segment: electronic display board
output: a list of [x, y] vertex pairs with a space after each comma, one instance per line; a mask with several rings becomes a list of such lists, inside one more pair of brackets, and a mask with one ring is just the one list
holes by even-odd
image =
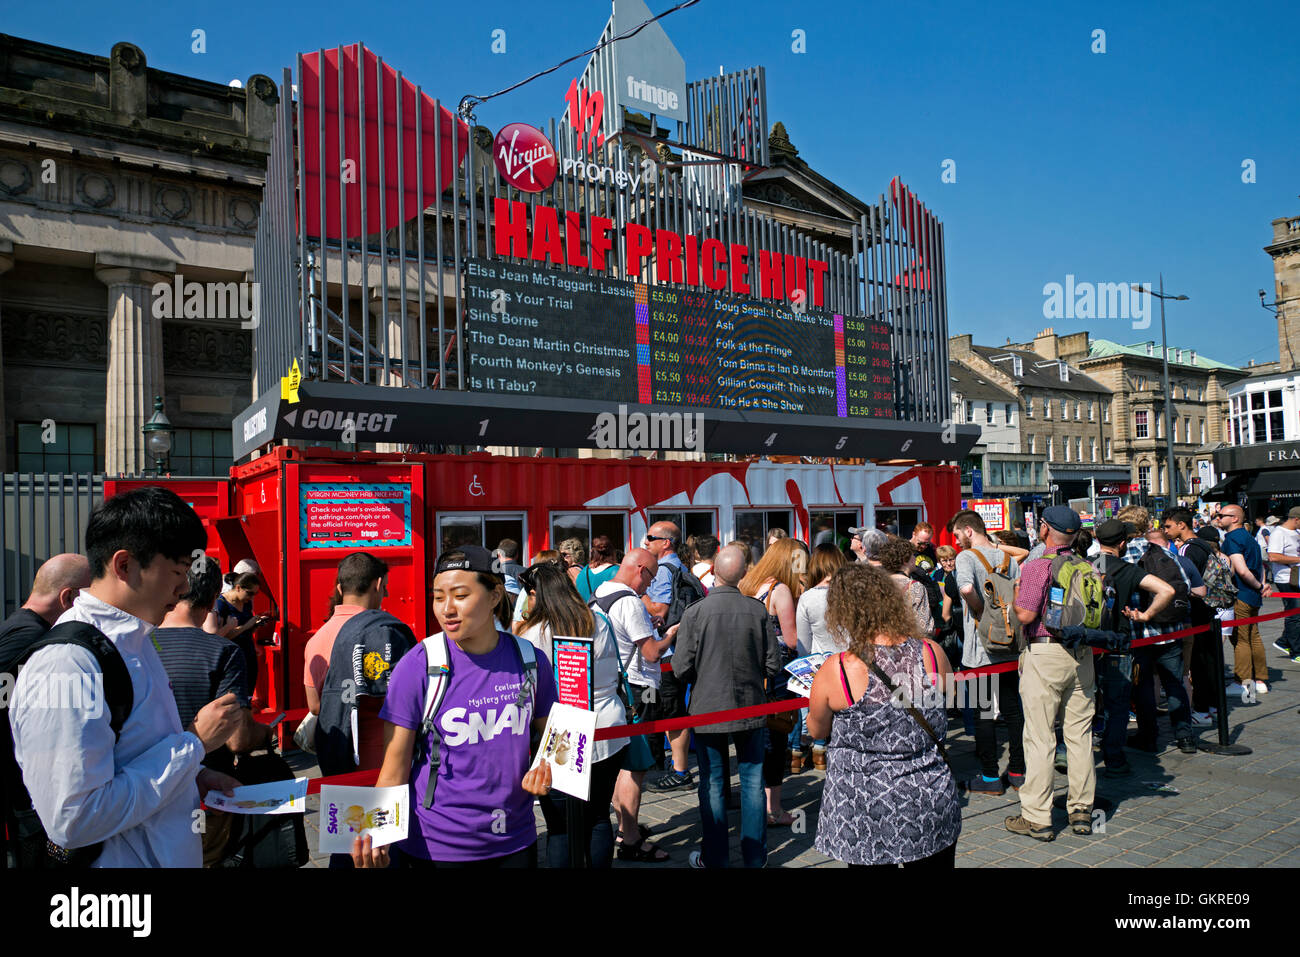
[[862, 418], [894, 418], [890, 327], [884, 323], [817, 310], [800, 311], [783, 302], [742, 299], [680, 287], [638, 283], [497, 260], [470, 259], [466, 264], [466, 387], [476, 391], [600, 400], [613, 403], [665, 405]]

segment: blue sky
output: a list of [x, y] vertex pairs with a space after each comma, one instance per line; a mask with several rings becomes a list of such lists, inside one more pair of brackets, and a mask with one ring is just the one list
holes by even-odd
[[[1234, 364], [1277, 358], [1276, 322], [1257, 304], [1259, 287], [1273, 300], [1272, 262], [1261, 248], [1271, 242], [1273, 218], [1300, 215], [1300, 107], [1293, 46], [1300, 33], [1300, 3], [1258, 2], [1245, 7], [1216, 2], [970, 4], [966, 2], [864, 3], [705, 0], [663, 22], [686, 61], [688, 79], [759, 64], [767, 68], [770, 119], [784, 122], [803, 160], [862, 199], [874, 199], [898, 174], [946, 224], [950, 329], [989, 344], [1028, 339], [1044, 326], [1130, 342], [1159, 335], [1159, 324], [1134, 332], [1128, 320], [1046, 320], [1044, 283], [1152, 281], [1163, 269], [1167, 289], [1192, 297], [1168, 308], [1170, 342]], [[277, 78], [298, 52], [361, 40], [431, 94], [454, 103], [462, 94], [493, 92], [592, 45], [609, 14], [608, 0], [458, 2], [265, 2], [252, 7], [200, 2], [175, 5], [119, 0], [106, 18], [102, 3], [53, 1], [9, 6], [0, 31], [104, 56], [119, 39], [139, 44], [152, 67], [223, 82], [261, 72]], [[480, 108], [477, 119], [491, 127], [557, 116], [580, 61]], [[507, 53], [491, 53], [491, 33], [506, 29]], [[192, 53], [191, 30], [206, 30], [206, 54]], [[792, 53], [791, 31], [805, 30], [807, 53]], [[945, 159], [956, 161], [957, 183], [940, 182]], [[1255, 160], [1256, 183], [1242, 183], [1242, 161]], [[1095, 29], [1105, 30], [1106, 53], [1091, 53]], [[654, 13], [670, 7], [670, 0], [649, 0]]]

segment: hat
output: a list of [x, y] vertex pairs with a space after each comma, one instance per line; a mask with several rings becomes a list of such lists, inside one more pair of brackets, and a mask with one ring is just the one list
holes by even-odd
[[863, 533], [867, 531], [869, 527], [851, 527], [847, 530], [850, 537], [861, 537]]
[[1210, 525], [1206, 525], [1197, 530], [1196, 536], [1206, 541], [1218, 544], [1220, 541], [1220, 535], [1218, 530], [1214, 527]]
[[1111, 517], [1096, 528], [1095, 538], [1101, 545], [1112, 547], [1135, 534], [1136, 530], [1134, 526]]
[[1265, 521], [1265, 526], [1273, 526], [1279, 524], [1281, 520], [1275, 515], [1269, 515]]
[[1288, 519], [1295, 519], [1300, 518], [1300, 506], [1298, 506], [1290, 509], [1288, 513]]
[[233, 569], [233, 573], [238, 574], [251, 573], [256, 575], [260, 573], [260, 568], [254, 560], [244, 559], [238, 562]]
[[1081, 527], [1081, 520], [1078, 514], [1071, 507], [1064, 505], [1054, 505], [1043, 510], [1042, 519], [1047, 525], [1059, 532], [1066, 534], [1077, 533]]
[[448, 550], [438, 557], [435, 568], [434, 577], [446, 571], [464, 570], [489, 574], [505, 580], [499, 564], [494, 561], [491, 552], [481, 546], [468, 544]]

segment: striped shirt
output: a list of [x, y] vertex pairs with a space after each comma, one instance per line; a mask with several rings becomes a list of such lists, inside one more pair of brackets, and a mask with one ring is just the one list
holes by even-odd
[[[251, 704], [243, 653], [232, 641], [196, 627], [156, 628], [151, 635], [169, 679], [179, 715], [182, 728], [188, 728], [203, 707], [231, 691], [235, 694], [241, 707], [248, 708]], [[224, 745], [206, 755], [203, 764], [227, 772], [232, 762], [229, 749]]]

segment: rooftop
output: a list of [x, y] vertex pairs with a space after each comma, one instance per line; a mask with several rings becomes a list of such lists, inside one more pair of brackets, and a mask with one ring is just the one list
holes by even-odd
[[[995, 365], [1006, 374], [1016, 380], [1018, 386], [1023, 387], [1061, 391], [1088, 392], [1111, 395], [1111, 390], [1086, 375], [1076, 367], [1067, 363], [1069, 380], [1060, 379], [1058, 360], [1047, 359], [1032, 351], [1012, 348], [972, 345], [972, 351]], [[1002, 357], [1020, 357], [1020, 376], [1015, 374], [1014, 363]]]
[[972, 399], [1013, 403], [1017, 403], [1018, 399], [1014, 394], [988, 381], [977, 372], [955, 360], [950, 360], [949, 367], [950, 391], [961, 395], [968, 400]]
[[[1088, 359], [1127, 355], [1140, 358], [1158, 360], [1160, 356], [1160, 346], [1153, 340], [1126, 346], [1108, 339], [1092, 339], [1090, 343]], [[1168, 349], [1168, 362], [1172, 365], [1211, 371], [1217, 370], [1240, 371], [1238, 367], [1205, 357], [1193, 349], [1171, 346]]]

